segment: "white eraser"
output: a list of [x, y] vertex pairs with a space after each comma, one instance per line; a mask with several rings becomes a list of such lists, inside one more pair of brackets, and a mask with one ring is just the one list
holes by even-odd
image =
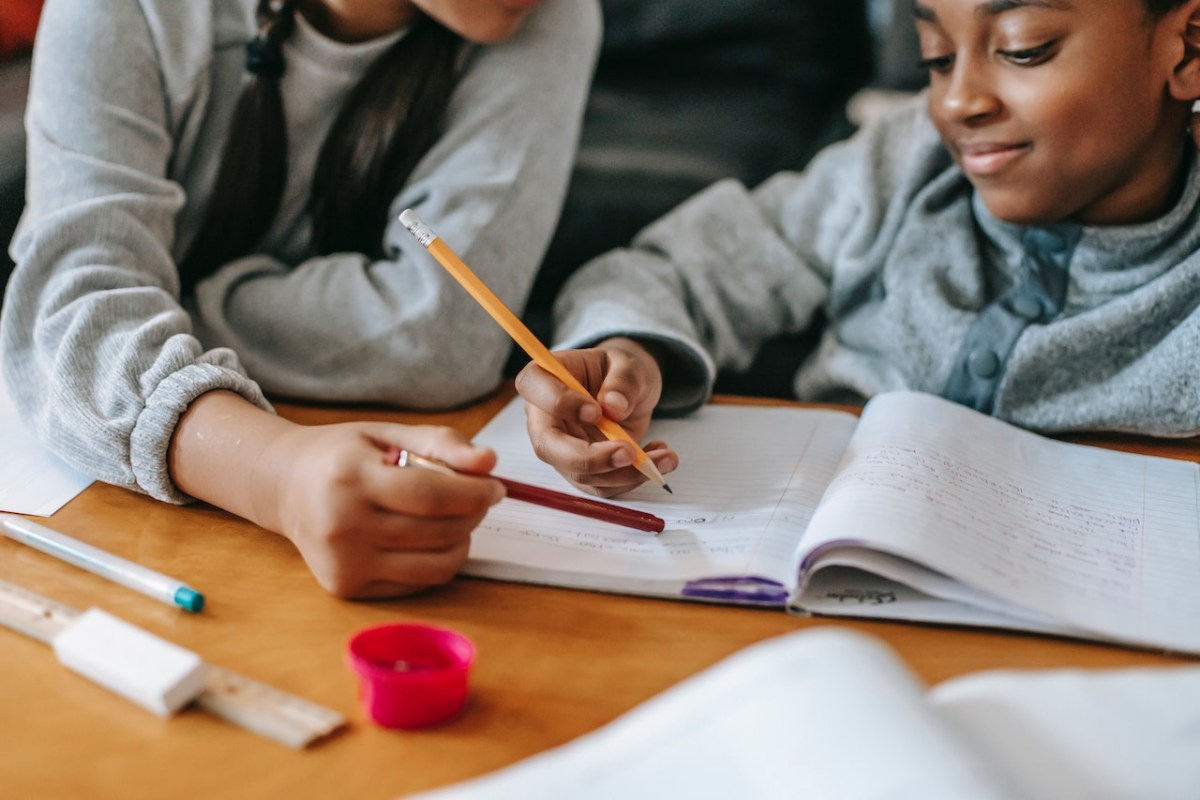
[[198, 655], [96, 608], [84, 612], [53, 638], [52, 645], [59, 660], [62, 664], [109, 689], [164, 717], [173, 714], [197, 696], [205, 686], [205, 664]]

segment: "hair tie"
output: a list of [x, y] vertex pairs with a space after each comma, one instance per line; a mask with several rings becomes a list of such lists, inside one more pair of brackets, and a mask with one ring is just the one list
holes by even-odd
[[281, 43], [269, 36], [260, 33], [246, 44], [245, 68], [250, 72], [261, 77], [278, 78], [283, 74], [285, 65]]

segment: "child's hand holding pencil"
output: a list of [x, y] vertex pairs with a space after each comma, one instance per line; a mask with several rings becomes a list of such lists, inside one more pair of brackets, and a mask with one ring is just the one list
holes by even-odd
[[[591, 349], [555, 352], [560, 362], [578, 378], [591, 396], [572, 391], [533, 361], [517, 375], [516, 388], [526, 402], [527, 425], [531, 442], [539, 458], [555, 467], [571, 484], [608, 498], [631, 490], [645, 482], [645, 477], [632, 467], [634, 455], [625, 442], [606, 440], [593, 425], [600, 413], [621, 424], [638, 441], [644, 436], [661, 393], [662, 378], [658, 363], [646, 348], [632, 339], [612, 338]], [[678, 455], [660, 440], [647, 443], [644, 450], [662, 473], [669, 473], [678, 466]]]
[[671, 492], [661, 472], [675, 470], [679, 458], [660, 441], [649, 444], [650, 452], [639, 446], [637, 438], [645, 433], [651, 413], [661, 393], [662, 377], [657, 361], [643, 345], [630, 339], [612, 338], [594, 349], [551, 354], [524, 324], [410, 208], [398, 215], [402, 224], [528, 354], [533, 362], [518, 379], [518, 389], [529, 403], [530, 438], [538, 455], [578, 487], [608, 497], [633, 489], [648, 479]]

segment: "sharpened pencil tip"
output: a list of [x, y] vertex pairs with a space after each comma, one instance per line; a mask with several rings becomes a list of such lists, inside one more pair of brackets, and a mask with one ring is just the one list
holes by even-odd
[[673, 494], [673, 491], [668, 484], [664, 483], [663, 488], [669, 493]]

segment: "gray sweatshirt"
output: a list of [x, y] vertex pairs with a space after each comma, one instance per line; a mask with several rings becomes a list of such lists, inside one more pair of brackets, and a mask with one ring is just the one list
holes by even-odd
[[467, 402], [496, 387], [511, 343], [506, 335], [394, 219], [399, 210], [411, 206], [512, 308], [521, 309], [560, 212], [600, 36], [600, 14], [595, 0], [547, 0], [506, 43], [472, 49], [448, 106], [445, 129], [391, 207], [393, 221], [384, 234], [389, 258], [375, 262], [353, 252], [313, 257], [305, 205], [318, 149], [343, 99], [372, 61], [403, 33], [352, 46], [325, 39], [297, 14], [297, 29], [284, 45], [287, 69], [282, 81], [289, 147], [289, 173], [281, 209], [259, 252], [227, 265], [197, 287], [195, 304], [180, 305], [177, 261], [187, 252], [204, 218], [228, 126], [244, 77], [244, 44], [252, 36], [254, 0], [51, 0], [45, 6], [35, 52], [27, 124], [29, 143], [27, 207], [11, 249], [16, 265], [0, 320], [0, 346], [5, 382], [26, 424], [63, 459], [100, 479], [176, 502], [184, 499], [169, 480], [165, 456], [178, 417], [193, 399], [212, 389], [228, 389], [269, 410], [263, 393], [330, 401], [379, 402], [414, 407], [446, 407]]
[[751, 192], [732, 180], [713, 185], [641, 232], [630, 247], [590, 261], [565, 287], [556, 308], [558, 347], [579, 347], [616, 334], [656, 338], [671, 346], [661, 411], [686, 412], [707, 398], [718, 368], [745, 368], [766, 337], [803, 330], [822, 318], [827, 319], [819, 344], [794, 376], [795, 395], [802, 400], [860, 401], [882, 391], [906, 388], [942, 395], [1026, 427], [1043, 431], [1110, 430], [1176, 437], [1200, 433], [1200, 180], [1193, 159], [1178, 204], [1159, 219], [1141, 225], [1018, 227], [993, 218], [942, 147], [918, 97], [909, 108], [820, 153], [803, 173], [779, 173]]

